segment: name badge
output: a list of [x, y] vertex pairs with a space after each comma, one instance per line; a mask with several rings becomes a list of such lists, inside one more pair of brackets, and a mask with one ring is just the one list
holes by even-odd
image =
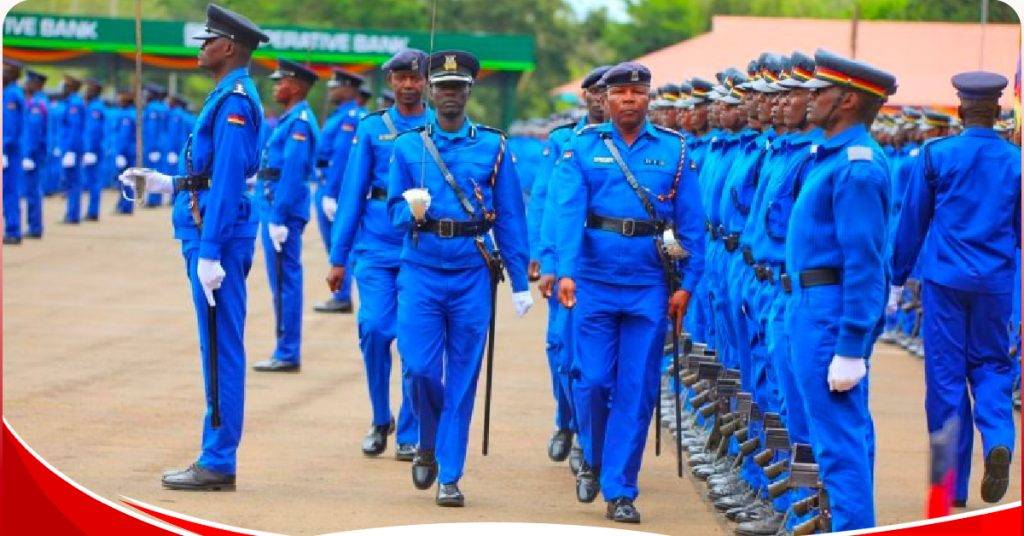
[[602, 157], [596, 156], [592, 159], [594, 163], [599, 163], [606, 164], [615, 162], [613, 157]]

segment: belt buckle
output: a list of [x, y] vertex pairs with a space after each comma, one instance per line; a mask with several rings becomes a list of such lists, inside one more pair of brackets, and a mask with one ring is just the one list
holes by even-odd
[[454, 220], [445, 218], [438, 220], [438, 235], [442, 238], [450, 239], [454, 237]]
[[636, 220], [630, 219], [623, 219], [621, 227], [621, 234], [627, 237], [631, 237], [635, 236], [636, 228]]

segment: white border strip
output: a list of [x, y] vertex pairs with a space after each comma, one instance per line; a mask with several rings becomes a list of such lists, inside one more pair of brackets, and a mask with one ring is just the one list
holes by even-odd
[[285, 536], [280, 534], [241, 528], [217, 522], [199, 518], [156, 506], [128, 497], [122, 495], [121, 499], [131, 506], [138, 505], [143, 508], [155, 511], [167, 516], [184, 520], [200, 525], [227, 531], [231, 531], [254, 536]]

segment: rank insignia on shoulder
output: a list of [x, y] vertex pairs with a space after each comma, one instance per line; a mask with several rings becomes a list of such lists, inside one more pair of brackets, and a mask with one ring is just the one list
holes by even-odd
[[307, 140], [307, 136], [301, 133], [297, 132], [292, 135], [293, 140], [301, 142], [303, 142]]
[[308, 121], [308, 114], [306, 110], [302, 110], [297, 118], [304, 121]]
[[847, 148], [847, 156], [849, 161], [871, 161], [873, 158], [873, 154], [870, 148], [865, 146], [852, 146]]
[[592, 159], [594, 163], [601, 163], [605, 164], [614, 162], [614, 158], [612, 157], [604, 157], [596, 156]]
[[246, 121], [244, 117], [238, 114], [229, 114], [227, 118], [227, 122], [235, 125], [242, 126], [246, 125]]
[[356, 117], [358, 113], [357, 110], [353, 109], [348, 111], [348, 116], [352, 117]]

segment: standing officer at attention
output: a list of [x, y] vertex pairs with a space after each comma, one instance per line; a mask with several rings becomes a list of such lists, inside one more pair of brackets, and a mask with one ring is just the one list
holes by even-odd
[[86, 115], [83, 133], [83, 148], [81, 173], [83, 186], [88, 190], [89, 200], [86, 211], [85, 221], [98, 221], [99, 215], [102, 190], [105, 182], [108, 178], [101, 175], [101, 159], [103, 152], [103, 141], [107, 110], [100, 95], [103, 88], [102, 84], [96, 79], [87, 79], [85, 83], [86, 87]]
[[[985, 502], [999, 502], [1006, 492], [1015, 433], [1011, 398], [1014, 375], [1008, 332], [1021, 220], [1021, 150], [1001, 138], [992, 128], [1000, 112], [998, 99], [1009, 81], [999, 74], [978, 71], [959, 74], [951, 78], [960, 98], [959, 114], [965, 128], [962, 134], [925, 143], [913, 164], [896, 235], [893, 257], [893, 286], [890, 302], [894, 302], [916, 263], [922, 280], [923, 323], [922, 330], [925, 345], [926, 407], [929, 433], [941, 430], [948, 419], [960, 414], [961, 405], [973, 403], [973, 415], [984, 445], [985, 469], [980, 495]], [[968, 440], [960, 443], [954, 505], [966, 506], [972, 451], [973, 430], [969, 420], [960, 424]]]
[[43, 233], [42, 212], [42, 184], [47, 156], [46, 138], [47, 134], [47, 98], [42, 90], [47, 79], [45, 75], [32, 70], [26, 70], [25, 90], [27, 111], [22, 136], [22, 154], [23, 186], [21, 193], [25, 199], [28, 228], [25, 238], [40, 239]]
[[868, 129], [886, 98], [897, 90], [895, 77], [871, 66], [819, 49], [815, 55], [815, 76], [802, 86], [815, 91], [807, 120], [822, 127], [825, 133], [796, 196], [786, 237], [786, 268], [792, 280], [790, 311], [791, 364], [807, 414], [810, 438], [822, 481], [829, 494], [833, 532], [874, 527], [874, 431], [868, 403], [867, 359], [881, 330], [888, 285], [887, 238], [891, 186], [888, 163]]
[[[359, 121], [365, 114], [365, 110], [360, 107], [357, 101], [359, 89], [364, 82], [363, 77], [342, 69], [333, 69], [333, 79], [327, 82], [330, 101], [338, 106], [325, 123], [318, 153], [317, 165], [319, 170], [320, 182], [314, 199], [318, 216], [318, 225], [325, 248], [330, 256], [332, 236], [332, 226], [338, 207], [338, 190]], [[351, 313], [353, 309], [351, 301], [351, 273], [346, 273], [341, 285], [326, 302], [314, 306], [314, 311], [328, 313]]]
[[261, 235], [271, 293], [273, 298], [276, 324], [276, 347], [271, 357], [254, 365], [253, 370], [267, 372], [296, 372], [300, 370], [303, 273], [301, 261], [301, 243], [302, 233], [309, 218], [309, 189], [306, 182], [314, 174], [317, 141], [319, 134], [316, 118], [305, 97], [318, 77], [313, 71], [298, 63], [280, 58], [277, 70], [269, 76], [274, 82], [274, 99], [283, 109], [264, 149], [255, 193], [261, 220]]
[[[471, 417], [492, 305], [492, 289], [501, 273], [497, 263], [504, 261], [510, 277], [516, 311], [522, 317], [532, 304], [526, 274], [528, 260], [524, 203], [516, 171], [506, 151], [506, 139], [501, 131], [473, 123], [464, 113], [479, 66], [477, 58], [466, 51], [450, 50], [435, 53], [428, 58], [430, 93], [437, 114], [433, 121], [397, 137], [389, 174], [388, 208], [393, 224], [406, 233], [402, 249], [397, 320], [398, 346], [408, 372], [414, 412], [419, 421], [419, 443], [412, 467], [413, 484], [419, 489], [427, 489], [438, 479], [437, 504], [441, 506], [463, 506], [465, 500], [457, 484], [463, 473]], [[503, 250], [499, 261], [496, 246]]]
[[[339, 199], [341, 209], [334, 224], [330, 255], [331, 269], [326, 281], [332, 292], [339, 290], [348, 272], [350, 258], [359, 258], [354, 268], [360, 291], [360, 305], [358, 316], [360, 346], [363, 356], [372, 411], [371, 428], [362, 443], [362, 452], [368, 456], [379, 456], [386, 448], [388, 435], [396, 431], [389, 398], [392, 362], [391, 347], [396, 335], [397, 287], [403, 233], [392, 226], [387, 211], [387, 182], [393, 147], [398, 133], [422, 126], [432, 120], [433, 114], [423, 102], [427, 54], [419, 50], [410, 49], [398, 53], [382, 66], [397, 99], [397, 104], [368, 115], [359, 122]], [[412, 461], [418, 437], [418, 430], [403, 366], [401, 370], [403, 396], [398, 419], [396, 460]]]
[[5, 59], [3, 64], [3, 204], [5, 224], [3, 244], [8, 245], [20, 244], [22, 240], [20, 198], [21, 167], [17, 164], [21, 161], [21, 141], [26, 105], [23, 88], [17, 83], [21, 75], [22, 66], [19, 62]]
[[660, 370], [668, 314], [680, 324], [692, 292], [701, 277], [703, 262], [703, 213], [699, 200], [697, 174], [686, 165], [686, 141], [676, 131], [651, 124], [647, 119], [651, 72], [641, 64], [626, 61], [608, 70], [597, 83], [606, 87], [606, 108], [610, 122], [585, 127], [570, 142], [551, 178], [560, 220], [557, 231], [559, 299], [563, 306], [575, 309], [572, 315], [580, 377], [573, 390], [585, 461], [577, 477], [577, 497], [582, 503], [595, 500], [598, 484], [607, 504], [607, 517], [619, 522], [638, 523], [641, 517], [633, 503], [638, 494], [637, 478], [654, 406], [658, 401]]
[[[143, 156], [148, 166], [157, 170], [166, 171], [166, 163], [164, 159], [168, 119], [168, 108], [164, 100], [166, 93], [166, 89], [157, 84], [147, 84], [145, 88], [148, 100], [143, 109], [142, 123], [143, 139]], [[150, 193], [147, 197], [145, 207], [156, 207], [161, 205], [163, 201], [161, 193]]]
[[65, 75], [63, 87], [64, 112], [61, 117], [60, 134], [57, 143], [61, 157], [61, 164], [63, 181], [67, 189], [66, 215], [63, 222], [69, 224], [80, 224], [81, 212], [82, 176], [80, 166], [80, 153], [83, 148], [83, 137], [86, 112], [84, 99], [78, 93], [82, 84], [81, 80], [70, 75]]
[[137, 200], [147, 193], [174, 193], [172, 218], [176, 236], [181, 243], [198, 323], [203, 370], [207, 394], [207, 409], [204, 421], [201, 453], [197, 461], [184, 470], [166, 472], [161, 480], [165, 488], [181, 490], [235, 490], [236, 453], [242, 433], [245, 365], [243, 334], [246, 312], [246, 278], [251, 267], [258, 221], [245, 187], [245, 179], [258, 171], [258, 136], [264, 113], [254, 84], [248, 73], [252, 51], [270, 38], [248, 19], [220, 6], [209, 4], [205, 31], [194, 37], [202, 42], [198, 60], [199, 67], [208, 70], [217, 83], [205, 102], [184, 150], [183, 169], [187, 175], [173, 178], [148, 168], [131, 168], [120, 176], [121, 183], [132, 184], [137, 176], [145, 179], [145, 191], [136, 193]]

